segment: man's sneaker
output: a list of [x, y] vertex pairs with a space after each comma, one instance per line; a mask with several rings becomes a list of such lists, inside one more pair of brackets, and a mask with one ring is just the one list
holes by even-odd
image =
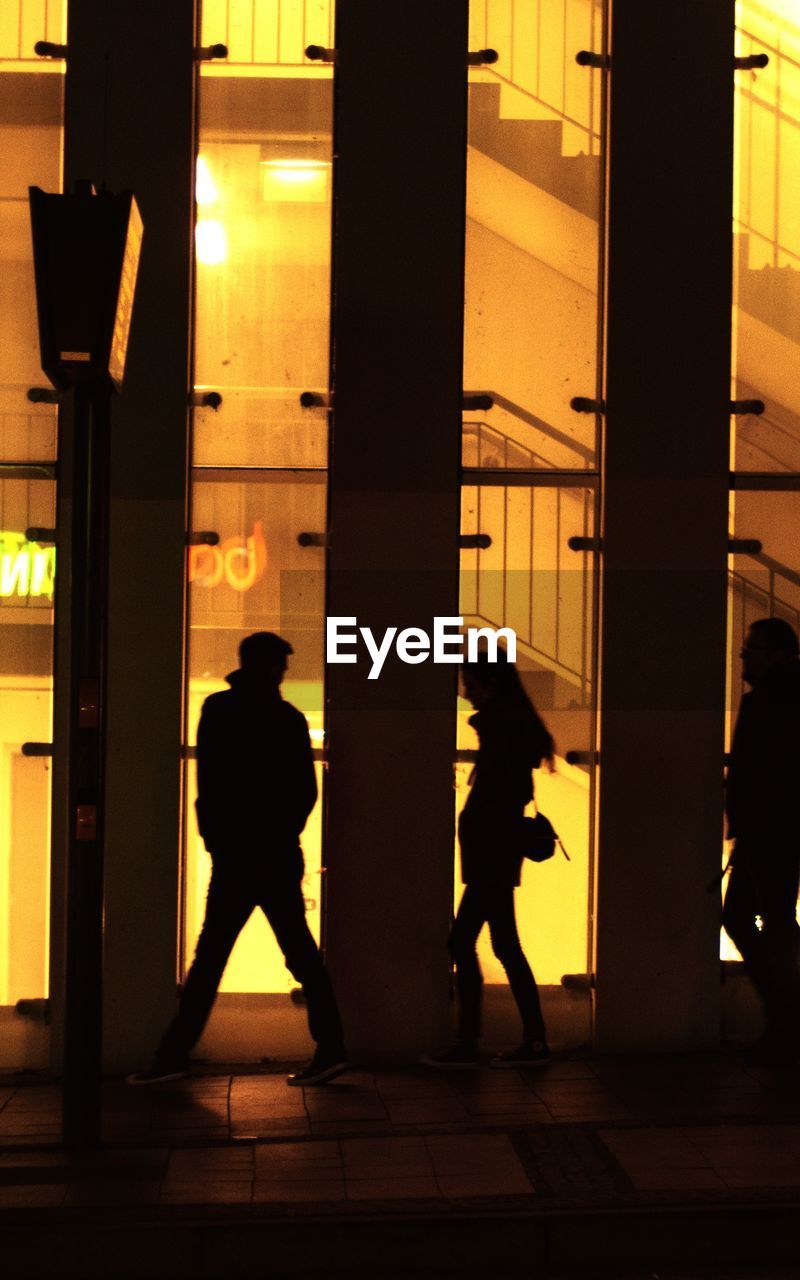
[[525, 1042], [516, 1049], [512, 1051], [500, 1054], [492, 1058], [489, 1065], [495, 1069], [503, 1069], [546, 1066], [551, 1060], [551, 1053], [545, 1041], [537, 1040], [538, 1041]]
[[296, 1087], [321, 1084], [331, 1080], [343, 1073], [347, 1068], [346, 1056], [343, 1051], [332, 1053], [322, 1052], [318, 1049], [313, 1058], [305, 1067], [287, 1077], [287, 1085]]
[[467, 1070], [477, 1068], [480, 1064], [480, 1057], [476, 1048], [470, 1044], [457, 1043], [450, 1048], [438, 1054], [424, 1056], [418, 1060], [421, 1064], [439, 1070]]
[[170, 1064], [154, 1062], [151, 1067], [143, 1071], [130, 1074], [126, 1079], [127, 1085], [135, 1087], [142, 1087], [166, 1083], [184, 1078], [188, 1075], [188, 1065], [176, 1063]]

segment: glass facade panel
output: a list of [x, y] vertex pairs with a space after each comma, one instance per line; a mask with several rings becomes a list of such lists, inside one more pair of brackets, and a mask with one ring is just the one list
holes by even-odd
[[202, 64], [199, 100], [199, 148], [197, 172], [195, 381], [198, 389], [219, 391], [223, 398], [219, 411], [201, 410], [195, 418], [194, 462], [217, 466], [327, 466], [327, 418], [323, 411], [300, 408], [302, 391], [328, 391], [332, 153], [332, 67], [306, 61], [302, 52], [308, 43], [331, 44], [332, 5], [284, 0], [271, 5], [207, 2], [203, 4], [203, 40], [229, 42], [228, 60]]
[[[53, 193], [62, 189], [64, 61], [37, 58], [33, 45], [42, 39], [62, 44], [66, 41], [66, 0], [22, 0], [0, 7], [0, 255], [0, 462], [21, 465], [0, 471], [0, 1019], [0, 1063], [5, 1066], [44, 1066], [49, 1036], [42, 1024], [19, 1017], [13, 1008], [19, 1000], [44, 1000], [49, 996], [51, 778], [53, 663], [53, 603], [56, 554], [53, 544], [26, 536], [33, 528], [51, 530], [55, 524], [55, 487], [49, 466], [57, 452], [57, 409], [28, 399], [29, 388], [50, 385], [41, 371], [27, 187], [34, 185]], [[38, 755], [22, 750], [25, 743], [43, 744]]]
[[[740, 654], [749, 626], [757, 619], [772, 616], [782, 617], [800, 632], [800, 547], [796, 533], [800, 525], [800, 492], [737, 491], [732, 497], [733, 527], [736, 538], [752, 540], [761, 544], [761, 551], [736, 554], [731, 558], [729, 577], [729, 702], [727, 742], [729, 750], [732, 733], [742, 696], [749, 688], [742, 680]], [[722, 958], [738, 958], [738, 953], [723, 931], [721, 946]]]
[[[188, 742], [194, 745], [203, 699], [226, 686], [225, 676], [238, 666], [237, 649], [242, 637], [256, 630], [276, 631], [286, 638], [294, 649], [282, 695], [303, 712], [309, 722], [312, 744], [320, 753], [323, 746], [324, 549], [299, 544], [298, 535], [325, 530], [325, 473], [270, 473], [217, 470], [211, 479], [199, 472], [194, 488], [194, 528], [219, 534], [218, 545], [194, 545], [188, 552], [190, 602]], [[222, 991], [284, 991], [292, 984], [281, 954], [261, 913], [254, 913], [236, 947], [221, 986]], [[194, 806], [196, 795], [195, 766], [189, 765], [186, 800], [185, 929], [186, 957], [191, 958], [202, 921], [211, 862], [197, 831]], [[319, 799], [302, 838], [306, 869], [305, 888], [310, 929], [319, 937], [321, 894], [321, 803]], [[322, 791], [321, 767], [318, 763], [318, 782]], [[265, 825], [265, 848], [270, 835]]]
[[31, 403], [26, 396], [32, 386], [50, 385], [41, 372], [34, 284], [27, 188], [32, 184], [52, 193], [61, 189], [64, 61], [39, 59], [32, 53], [35, 42], [45, 39], [57, 42], [65, 41], [66, 3], [24, 3], [0, 6], [0, 153], [4, 158], [0, 174], [0, 460], [53, 460], [56, 450], [56, 407]]
[[46, 998], [48, 986], [50, 857], [50, 758], [23, 754], [23, 743], [50, 743], [52, 738], [52, 643], [55, 548], [28, 540], [24, 532], [32, 526], [52, 528], [55, 522], [55, 484], [45, 480], [0, 479], [0, 1006], [12, 1006], [20, 999]]
[[[194, 743], [202, 702], [236, 666], [238, 641], [255, 630], [279, 631], [295, 648], [282, 692], [309, 720], [322, 792], [324, 549], [297, 543], [300, 533], [324, 534], [327, 522], [328, 412], [299, 404], [302, 391], [326, 392], [329, 385], [330, 252], [332, 195], [332, 67], [309, 61], [303, 53], [308, 44], [333, 45], [333, 0], [202, 0], [202, 44], [226, 43], [229, 57], [201, 66], [198, 112], [195, 345], [195, 387], [222, 394], [219, 408], [200, 407], [194, 414], [192, 528], [219, 533], [220, 543], [190, 547], [188, 568], [190, 619], [187, 742]], [[224, 976], [221, 991], [284, 992], [293, 984], [273, 935], [259, 912], [244, 929]], [[194, 822], [195, 770], [191, 764], [186, 785], [185, 958], [189, 963], [202, 920], [210, 863]], [[308, 925], [320, 938], [322, 802], [320, 798], [303, 835]]]
[[581, 49], [601, 52], [604, 38], [603, 5], [595, 0], [472, 0], [470, 7], [470, 49], [494, 48], [500, 56], [494, 65], [470, 69], [468, 139], [464, 388], [492, 395], [491, 409], [469, 410], [465, 416], [463, 460], [465, 466], [500, 467], [592, 468], [595, 456], [596, 419], [570, 408], [572, 397], [598, 395], [598, 358], [602, 119], [601, 70], [576, 65], [575, 56]]
[[737, 4], [737, 52], [742, 55], [767, 55], [770, 63], [764, 68], [737, 71], [735, 101], [736, 136], [734, 214], [734, 388], [736, 398], [757, 398], [766, 402], [765, 414], [736, 418], [735, 461], [736, 470], [773, 471], [800, 471], [800, 271], [800, 209], [797, 198], [797, 175], [800, 170], [800, 9], [794, 0], [740, 0]]
[[[525, 688], [557, 741], [555, 771], [537, 770], [535, 776], [536, 800], [560, 834], [570, 860], [559, 855], [542, 867], [526, 863], [516, 905], [520, 936], [538, 981], [548, 984], [558, 983], [564, 974], [587, 971], [590, 873], [594, 679], [593, 664], [594, 553], [569, 549], [569, 538], [593, 536], [595, 495], [593, 489], [485, 486], [462, 490], [462, 533], [489, 535], [492, 544], [486, 549], [461, 551], [461, 607], [465, 626], [513, 627], [517, 635], [517, 663]], [[468, 722], [473, 708], [460, 696], [458, 702], [458, 746], [460, 754], [476, 749], [477, 739]], [[492, 953], [488, 936], [482, 936], [478, 950], [487, 982], [505, 982], [504, 970]], [[462, 758], [457, 765], [456, 813], [466, 800], [471, 762]], [[456, 903], [461, 893], [457, 854]], [[566, 754], [578, 753], [579, 763], [568, 763]]]

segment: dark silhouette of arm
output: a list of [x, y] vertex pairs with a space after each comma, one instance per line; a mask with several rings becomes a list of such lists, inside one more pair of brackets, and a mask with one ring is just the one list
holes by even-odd
[[197, 736], [197, 781], [198, 795], [196, 806], [198, 829], [207, 849], [211, 852], [224, 841], [226, 800], [224, 794], [224, 780], [226, 769], [226, 745], [224, 739], [222, 719], [218, 705], [210, 699], [206, 699], [201, 714]]
[[298, 833], [303, 830], [318, 798], [318, 788], [308, 725], [303, 715], [299, 712], [296, 726], [297, 782], [297, 801]]

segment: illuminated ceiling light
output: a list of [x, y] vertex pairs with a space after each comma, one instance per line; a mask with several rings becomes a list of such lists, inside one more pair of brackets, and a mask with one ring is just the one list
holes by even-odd
[[263, 198], [268, 201], [288, 202], [323, 202], [328, 198], [330, 171], [330, 163], [317, 158], [293, 159], [273, 159], [261, 160]]
[[291, 183], [305, 182], [312, 181], [327, 169], [325, 162], [312, 160], [269, 160], [260, 162], [269, 172], [271, 176], [280, 181]]
[[203, 219], [197, 222], [195, 229], [196, 254], [199, 262], [205, 265], [217, 265], [225, 261], [227, 257], [227, 238], [223, 224], [217, 220]]
[[202, 155], [198, 155], [196, 163], [196, 173], [195, 196], [197, 205], [209, 205], [215, 203], [218, 198], [218, 192], [210, 171], [207, 160]]

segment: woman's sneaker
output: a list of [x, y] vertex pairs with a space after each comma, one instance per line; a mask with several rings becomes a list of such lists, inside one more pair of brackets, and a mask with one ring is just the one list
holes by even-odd
[[424, 1056], [418, 1060], [422, 1065], [441, 1070], [463, 1070], [474, 1069], [480, 1065], [480, 1057], [476, 1047], [468, 1044], [458, 1043], [438, 1054]]
[[551, 1053], [546, 1043], [540, 1039], [535, 1041], [524, 1042], [516, 1049], [496, 1056], [492, 1058], [489, 1065], [495, 1069], [535, 1067], [547, 1066], [551, 1060]]

